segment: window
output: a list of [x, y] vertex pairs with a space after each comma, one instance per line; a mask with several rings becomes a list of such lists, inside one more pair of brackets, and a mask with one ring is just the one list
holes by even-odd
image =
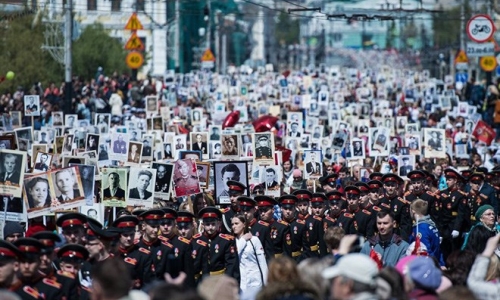
[[87, 10], [90, 11], [96, 11], [97, 9], [97, 0], [87, 0]]
[[136, 10], [139, 11], [144, 11], [145, 9], [145, 0], [136, 0]]
[[111, 0], [111, 11], [120, 11], [121, 9], [121, 0]]

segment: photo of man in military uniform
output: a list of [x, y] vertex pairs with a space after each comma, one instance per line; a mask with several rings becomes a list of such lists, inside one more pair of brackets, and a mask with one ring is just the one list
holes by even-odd
[[254, 151], [255, 159], [258, 159], [257, 160], [261, 159], [265, 160], [274, 158], [273, 157], [273, 155], [268, 134], [263, 134], [257, 135], [256, 133], [255, 153]]

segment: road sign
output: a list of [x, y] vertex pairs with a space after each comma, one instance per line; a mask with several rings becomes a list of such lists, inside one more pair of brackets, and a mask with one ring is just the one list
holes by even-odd
[[484, 43], [467, 43], [466, 51], [467, 57], [475, 57], [490, 56], [494, 56], [495, 54], [495, 44], [492, 42], [488, 42]]
[[480, 61], [480, 65], [481, 69], [487, 72], [489, 72], [494, 71], [497, 66], [497, 62], [495, 57], [493, 56], [484, 56], [486, 57], [481, 57]]
[[143, 55], [139, 52], [134, 51], [129, 53], [128, 54], [126, 57], [126, 62], [128, 67], [132, 69], [136, 69], [140, 68], [143, 64], [144, 63], [144, 59]]
[[133, 13], [131, 17], [129, 19], [125, 27], [125, 30], [133, 30], [131, 31], [141, 30], [143, 29], [143, 25], [142, 24], [139, 20], [136, 13]]
[[478, 43], [486, 42], [492, 37], [495, 31], [495, 27], [493, 21], [488, 15], [480, 14], [472, 17], [468, 22], [466, 28], [466, 32], [470, 39]]
[[206, 49], [201, 58], [201, 61], [204, 62], [212, 61], [213, 62], [215, 61], [215, 57], [211, 50], [210, 49]]
[[466, 83], [468, 79], [468, 73], [457, 73], [456, 76], [455, 81], [458, 82]]
[[138, 51], [143, 51], [145, 47], [141, 40], [136, 33], [137, 32], [133, 32], [131, 36], [125, 45], [125, 49], [127, 50]]
[[466, 54], [464, 50], [460, 50], [457, 55], [454, 62], [456, 63], [454, 64], [464, 63], [468, 63], [468, 59]]
[[500, 77], [500, 66], [497, 66], [496, 71], [496, 76], [499, 77]]

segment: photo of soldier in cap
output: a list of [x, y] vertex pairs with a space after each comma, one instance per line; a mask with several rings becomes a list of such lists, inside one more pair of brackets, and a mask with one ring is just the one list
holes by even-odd
[[208, 182], [209, 176], [210, 164], [209, 163], [201, 162], [197, 162], [197, 173], [199, 180], [199, 182], [202, 188], [208, 188]]
[[190, 195], [200, 193], [199, 180], [197, 174], [195, 161], [190, 159], [184, 159], [182, 160], [177, 160], [174, 167], [174, 175], [173, 180], [176, 197], [178, 197]]
[[408, 155], [410, 156], [400, 156], [398, 160], [399, 172], [399, 176], [403, 177], [404, 179], [408, 174], [408, 173], [414, 170], [414, 165], [415, 161], [414, 160], [414, 156]]
[[174, 165], [172, 164], [155, 163], [152, 164], [152, 168], [156, 170], [155, 195], [155, 197], [159, 197], [163, 199], [168, 199], [169, 197], [170, 190], [172, 179], [173, 173], [173, 169]]
[[271, 133], [254, 133], [253, 136], [254, 145], [253, 152], [254, 162], [257, 164], [272, 164], [274, 159], [274, 151], [273, 153], [274, 145], [274, 141], [273, 137]]

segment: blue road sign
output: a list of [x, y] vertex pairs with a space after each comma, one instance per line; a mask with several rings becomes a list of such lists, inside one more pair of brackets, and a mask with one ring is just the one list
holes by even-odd
[[468, 79], [468, 73], [457, 73], [456, 76], [455, 81], [458, 82], [466, 83]]

